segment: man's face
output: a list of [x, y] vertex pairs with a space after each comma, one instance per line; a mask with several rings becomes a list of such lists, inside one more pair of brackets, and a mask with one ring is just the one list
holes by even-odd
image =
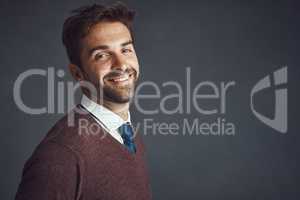
[[117, 103], [127, 103], [133, 95], [135, 86], [139, 73], [139, 66], [137, 57], [134, 48], [131, 35], [127, 27], [123, 24], [119, 22], [100, 22], [92, 27], [88, 35], [83, 38], [81, 42], [81, 66], [85, 80], [90, 82], [93, 84], [104, 99]]

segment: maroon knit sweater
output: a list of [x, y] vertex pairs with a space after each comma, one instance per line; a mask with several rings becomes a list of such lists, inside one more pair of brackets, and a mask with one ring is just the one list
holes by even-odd
[[[137, 149], [136, 154], [132, 154], [120, 143], [116, 140], [108, 133], [107, 134], [89, 113], [79, 114], [73, 110], [58, 122], [49, 132], [36, 149], [24, 167], [22, 179], [16, 195], [16, 200], [83, 200], [147, 200], [151, 199], [151, 195], [148, 174], [145, 162], [145, 152], [141, 137], [138, 133], [134, 139]], [[74, 113], [74, 127], [68, 126], [68, 116]]]

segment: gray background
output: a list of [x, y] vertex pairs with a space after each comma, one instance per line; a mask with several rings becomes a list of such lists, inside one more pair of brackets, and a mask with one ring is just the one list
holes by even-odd
[[[299, 155], [300, 151], [299, 142], [300, 136], [298, 132], [299, 124], [299, 63], [296, 55], [299, 51], [299, 31], [297, 11], [300, 7], [296, 1], [136, 1], [127, 1], [129, 6], [137, 10], [138, 14], [135, 22], [136, 46], [142, 71], [142, 80], [149, 80], [160, 84], [168, 80], [176, 80], [184, 84], [184, 68], [190, 65], [192, 72], [192, 86], [207, 79], [215, 82], [235, 80], [237, 85], [230, 91], [227, 100], [226, 120], [234, 122], [236, 126], [236, 134], [232, 136], [196, 136], [148, 135], [144, 137], [148, 152], [148, 158], [154, 199], [300, 199]], [[0, 12], [1, 18], [0, 49], [1, 83], [1, 183], [0, 187], [1, 199], [13, 199], [20, 179], [23, 166], [38, 143], [55, 122], [62, 116], [58, 114], [28, 115], [19, 110], [13, 100], [13, 84], [20, 73], [33, 67], [44, 69], [51, 66], [65, 70], [68, 62], [61, 40], [62, 23], [70, 10], [92, 2], [79, 0], [59, 1], [1, 1]], [[287, 134], [282, 134], [261, 123], [251, 112], [249, 105], [249, 97], [250, 91], [257, 81], [284, 65], [288, 65], [289, 111], [288, 116], [289, 130]], [[40, 77], [29, 79], [23, 86], [22, 96], [27, 104], [34, 106], [46, 105], [46, 80]], [[191, 120], [198, 118], [205, 122], [210, 120], [210, 116], [203, 116], [192, 108], [192, 113], [168, 115], [160, 113], [151, 117], [157, 122], [180, 122], [184, 118]], [[260, 97], [256, 103], [261, 112], [272, 116], [274, 94], [271, 90]], [[132, 115], [137, 123], [148, 117], [132, 109]], [[143, 103], [150, 108], [158, 106], [158, 100]], [[217, 102], [209, 101], [206, 106], [215, 106]], [[72, 79], [68, 75], [59, 81]], [[171, 91], [163, 89], [165, 95]]]

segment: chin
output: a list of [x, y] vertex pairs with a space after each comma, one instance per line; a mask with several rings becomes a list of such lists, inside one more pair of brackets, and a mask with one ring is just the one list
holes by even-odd
[[129, 91], [127, 90], [126, 92], [122, 91], [122, 92], [111, 89], [104, 89], [104, 98], [112, 102], [119, 103], [126, 103], [130, 102], [130, 101], [133, 97], [133, 91]]
[[132, 99], [127, 96], [109, 96], [105, 95], [105, 99], [109, 100], [110, 101], [115, 103], [124, 104], [130, 102], [130, 99]]
[[122, 86], [116, 85], [112, 85], [108, 84], [103, 88], [104, 98], [112, 102], [119, 103], [128, 103], [133, 98], [134, 94], [134, 84], [129, 84]]

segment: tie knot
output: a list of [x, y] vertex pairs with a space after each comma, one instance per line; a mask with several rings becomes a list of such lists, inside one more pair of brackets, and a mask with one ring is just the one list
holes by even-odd
[[124, 144], [130, 151], [131, 152], [135, 152], [136, 150], [133, 139], [134, 135], [134, 132], [132, 127], [128, 122], [124, 124], [118, 128], [118, 130], [124, 142]]
[[118, 129], [120, 133], [122, 138], [127, 141], [133, 141], [134, 133], [132, 126], [127, 122], [128, 123], [126, 123], [119, 127], [119, 129]]

